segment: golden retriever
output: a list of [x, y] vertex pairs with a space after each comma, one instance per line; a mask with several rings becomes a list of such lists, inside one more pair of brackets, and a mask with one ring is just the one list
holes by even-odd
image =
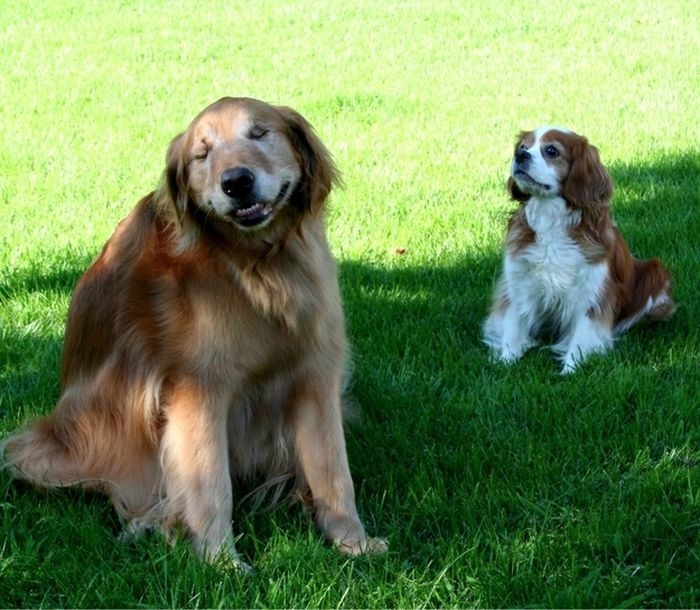
[[108, 494], [130, 533], [157, 527], [168, 534], [175, 523], [185, 527], [197, 552], [208, 560], [227, 558], [244, 568], [235, 549], [232, 529], [233, 479], [248, 479], [257, 473], [272, 482], [294, 477], [296, 491], [308, 500], [322, 533], [341, 550], [350, 554], [383, 552], [388, 547], [384, 539], [368, 537], [358, 516], [344, 438], [341, 400], [347, 348], [336, 266], [330, 254], [324, 228], [324, 204], [338, 175], [329, 153], [306, 120], [294, 110], [247, 98], [223, 98], [203, 110], [169, 145], [162, 185], [143, 199], [120, 225], [75, 289], [68, 315], [61, 370], [61, 395], [53, 413], [3, 441], [4, 464], [14, 476], [44, 487], [81, 486]]

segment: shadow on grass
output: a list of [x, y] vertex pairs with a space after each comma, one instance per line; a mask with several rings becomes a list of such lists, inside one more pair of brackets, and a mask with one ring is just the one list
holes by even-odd
[[[700, 195], [698, 188], [700, 184], [700, 151], [687, 151], [675, 154], [661, 153], [658, 158], [647, 163], [613, 163], [607, 167], [615, 180], [616, 190], [616, 197], [620, 198], [620, 189], [624, 192], [624, 204], [634, 207], [652, 205], [667, 201], [673, 206], [697, 202]], [[657, 209], [659, 216], [664, 216], [664, 209]]]
[[[8, 308], [2, 315], [0, 354], [0, 414], [11, 419], [25, 418], [24, 405], [36, 405], [46, 402], [46, 396], [57, 397], [59, 362], [62, 343], [62, 329], [66, 311], [56, 311], [57, 300], [67, 302], [78, 279], [90, 262], [90, 258], [66, 252], [59, 257], [55, 255], [40, 257], [31, 265], [0, 275], [0, 308]], [[40, 308], [44, 303], [50, 308], [45, 315], [41, 315]], [[33, 310], [38, 312], [35, 319], [31, 319]], [[49, 410], [49, 404], [41, 409]]]
[[[341, 264], [341, 285], [356, 362], [365, 362], [370, 373], [388, 362], [402, 375], [430, 383], [422, 373], [424, 368], [437, 376], [444, 370], [459, 376], [459, 370], [448, 365], [462, 358], [479, 367], [488, 366], [488, 359], [480, 339], [481, 326], [488, 312], [495, 281], [501, 266], [501, 250], [486, 250], [475, 256], [462, 256], [445, 263], [429, 267], [411, 264], [410, 251], [380, 267], [347, 260]], [[697, 244], [700, 233], [700, 152], [684, 152], [674, 155], [663, 155], [647, 164], [615, 164], [608, 167], [616, 182], [612, 211], [633, 252], [643, 258], [660, 257], [672, 271], [677, 299], [681, 302], [681, 308], [671, 324], [689, 330], [690, 321], [698, 318], [697, 304], [700, 300], [697, 278], [700, 267]], [[655, 326], [642, 326], [631, 331], [650, 338], [659, 331]], [[505, 234], [506, 217], [501, 231]], [[673, 332], [665, 328], [663, 335]], [[531, 351], [525, 359], [533, 358]]]
[[[700, 232], [700, 151], [690, 151], [672, 155], [664, 153], [648, 164], [611, 164], [609, 170], [615, 181], [612, 209], [622, 231], [634, 252], [643, 250], [643, 256], [656, 255], [678, 261], [678, 266], [697, 263], [697, 245]], [[695, 258], [687, 257], [695, 250]]]
[[[410, 251], [378, 265], [349, 260], [341, 262], [341, 284], [355, 364], [353, 394], [364, 415], [349, 431], [348, 440], [353, 474], [358, 485], [359, 508], [371, 533], [390, 536], [398, 564], [441, 566], [439, 556], [452, 553], [455, 541], [478, 540], [480, 554], [492, 556], [507, 573], [507, 557], [525, 535], [541, 554], [540, 581], [548, 566], [570, 561], [546, 544], [547, 536], [559, 543], [574, 530], [565, 517], [594, 513], [597, 501], [614, 516], [628, 509], [634, 517], [648, 511], [640, 503], [652, 494], [619, 498], [619, 490], [629, 481], [636, 454], [654, 443], [671, 448], [687, 443], [686, 421], [694, 415], [668, 399], [676, 378], [663, 379], [656, 364], [648, 366], [618, 359], [618, 367], [592, 365], [571, 379], [562, 380], [550, 353], [532, 350], [515, 369], [492, 364], [479, 337], [501, 261], [500, 251], [492, 250], [473, 256], [457, 256], [430, 266], [412, 263]], [[613, 209], [633, 249], [672, 260], [679, 300], [686, 304], [663, 332], [642, 331], [655, 345], [658, 354], [672, 346], [679, 351], [698, 331], [689, 321], [698, 319], [697, 255], [699, 155], [683, 155], [646, 166], [611, 166], [617, 185]], [[5, 328], [8, 339], [0, 348], [2, 395], [23, 388], [13, 401], [35, 403], [56, 392], [61, 337]], [[90, 260], [67, 256], [45, 268], [36, 267], [0, 278], [0, 296], [16, 298], [23, 293], [58, 292], [67, 296]], [[607, 604], [617, 601], [603, 575], [620, 563], [606, 541], [615, 519], [608, 517], [610, 522], [578, 548], [574, 539], [569, 547], [577, 563], [602, 566], [598, 585], [608, 588]], [[687, 532], [690, 518], [680, 482], [673, 484], [673, 511], [661, 503], [670, 484], [659, 475], [655, 481], [643, 474], [637, 478], [661, 498], [648, 512], [659, 511], [674, 529]], [[640, 548], [652, 571], [656, 565], [653, 552], [646, 547], [654, 520], [637, 524], [631, 517], [621, 537], [623, 552]], [[276, 534], [276, 525], [297, 521], [276, 510], [273, 525], [264, 513], [248, 522], [257, 538]], [[577, 574], [564, 571], [558, 581], [533, 594], [553, 606], [568, 582], [576, 582]], [[243, 541], [241, 548], [253, 562], [266, 546]], [[574, 589], [572, 599], [584, 599], [594, 606], [598, 600]], [[492, 575], [493, 600], [498, 600], [498, 587], [509, 588]], [[10, 500], [31, 503], [24, 492], [12, 495]], [[674, 549], [671, 535], [662, 550], [670, 557]], [[672, 598], [659, 585], [659, 599]], [[535, 599], [516, 598], [517, 605]], [[685, 373], [685, 362], [674, 374]]]
[[61, 252], [60, 256], [53, 252], [45, 254], [40, 251], [33, 262], [12, 272], [0, 274], [0, 301], [22, 293], [56, 293], [71, 294], [79, 278], [99, 253], [97, 247], [94, 254], [88, 255], [69, 251]]
[[[608, 168], [615, 181], [615, 191], [613, 197], [613, 214], [634, 255], [643, 258], [658, 257], [669, 269], [673, 277], [673, 290], [679, 308], [671, 323], [678, 334], [692, 335], [697, 333], [695, 321], [699, 316], [700, 286], [696, 280], [700, 275], [700, 178], [700, 151], [687, 151], [674, 154], [660, 154], [656, 159], [640, 164], [613, 164]], [[647, 333], [649, 326], [632, 331], [639, 333]]]

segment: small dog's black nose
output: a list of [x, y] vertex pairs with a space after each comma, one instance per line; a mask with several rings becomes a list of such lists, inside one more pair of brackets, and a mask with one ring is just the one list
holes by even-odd
[[516, 151], [515, 157], [515, 161], [519, 164], [523, 164], [527, 162], [531, 157], [531, 155], [528, 151], [524, 149], [519, 149], [521, 150]]
[[244, 199], [249, 196], [252, 191], [255, 181], [255, 176], [252, 171], [245, 167], [236, 167], [224, 171], [221, 176], [220, 182], [223, 192], [230, 197], [236, 199]]

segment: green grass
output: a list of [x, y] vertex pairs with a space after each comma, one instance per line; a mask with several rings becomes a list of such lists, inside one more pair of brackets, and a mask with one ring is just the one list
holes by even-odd
[[[224, 95], [248, 95], [296, 107], [314, 124], [344, 173], [345, 188], [332, 196], [328, 233], [341, 269], [349, 332], [355, 350], [354, 396], [364, 415], [348, 432], [348, 446], [361, 514], [371, 532], [390, 538], [388, 556], [348, 560], [325, 546], [300, 508], [284, 506], [252, 516], [240, 508], [234, 517], [240, 550], [257, 571], [247, 578], [198, 563], [184, 542], [172, 547], [155, 537], [127, 547], [117, 540], [119, 525], [107, 501], [75, 492], [42, 494], [0, 476], [0, 606], [157, 607], [553, 607], [696, 606], [700, 603], [700, 393], [699, 353], [700, 201], [700, 16], [692, 2], [635, 0], [621, 6], [600, 0], [585, 2], [400, 1], [104, 2], [5, 0], [0, 8], [0, 215], [0, 435], [52, 407], [57, 397], [62, 330], [72, 286], [123, 216], [159, 180], [167, 144], [203, 106]], [[513, 369], [492, 363], [478, 338], [500, 262], [500, 245], [510, 204], [503, 187], [516, 132], [551, 122], [570, 126], [596, 143], [617, 184], [614, 213], [635, 254], [661, 257], [674, 272], [679, 309], [671, 323], [631, 331], [606, 358], [594, 358], [565, 379], [548, 351], [532, 351]]]

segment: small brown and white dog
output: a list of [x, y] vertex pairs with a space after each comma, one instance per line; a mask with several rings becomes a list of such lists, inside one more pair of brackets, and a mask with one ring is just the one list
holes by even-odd
[[68, 314], [62, 362], [60, 399], [53, 413], [1, 442], [4, 465], [17, 477], [43, 487], [81, 486], [107, 493], [132, 534], [151, 527], [170, 532], [175, 524], [183, 524], [199, 554], [210, 560], [225, 558], [244, 568], [236, 552], [232, 528], [233, 480], [262, 475], [268, 483], [294, 479], [297, 493], [308, 502], [324, 535], [341, 550], [350, 554], [384, 552], [386, 541], [368, 537], [358, 516], [343, 431], [342, 395], [347, 347], [336, 266], [329, 251], [324, 226], [324, 204], [338, 175], [329, 153], [305, 119], [293, 110], [246, 98], [224, 98], [204, 109], [168, 147], [162, 185], [142, 200], [118, 228], [76, 287]]
[[510, 217], [505, 241], [503, 268], [490, 314], [484, 325], [484, 339], [499, 360], [514, 362], [543, 335], [557, 340], [552, 349], [561, 359], [564, 373], [572, 372], [589, 354], [606, 352], [612, 345], [615, 337], [642, 319], [660, 320], [671, 315], [676, 308], [670, 294], [670, 275], [657, 259], [638, 261], [631, 254], [610, 213], [613, 184], [594, 147], [584, 137], [564, 128], [546, 126], [521, 133], [517, 141], [508, 184], [511, 197], [522, 205]]

